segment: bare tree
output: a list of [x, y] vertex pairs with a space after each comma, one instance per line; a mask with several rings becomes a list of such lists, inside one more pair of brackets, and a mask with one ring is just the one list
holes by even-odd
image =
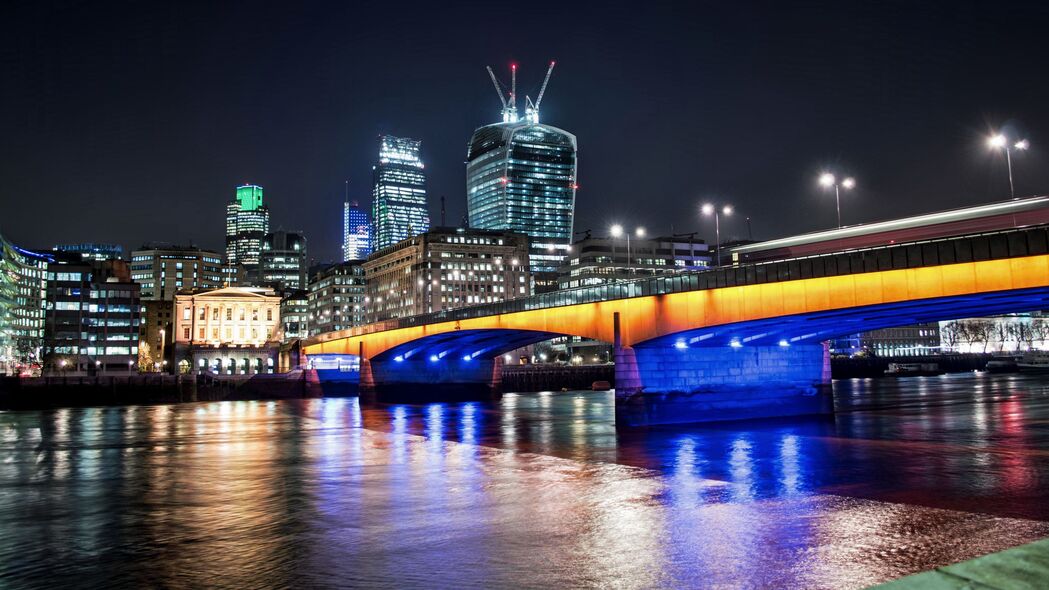
[[1002, 318], [997, 318], [988, 321], [991, 323], [991, 335], [997, 342], [997, 346], [998, 352], [1003, 352], [1005, 345], [1011, 338], [1012, 326], [1014, 322], [1010, 319]]
[[958, 344], [962, 337], [962, 328], [958, 321], [954, 320], [949, 322], [945, 322], [940, 330], [941, 344], [945, 345], [948, 350], [955, 351]]
[[977, 343], [982, 344], [983, 351], [986, 352], [989, 339], [993, 330], [993, 326], [991, 322], [981, 319], [969, 320], [971, 321], [960, 322], [962, 329], [962, 337], [968, 345], [970, 352], [976, 347]]
[[1043, 319], [1032, 319], [1030, 326], [1031, 347], [1034, 347], [1034, 343], [1037, 343], [1044, 348], [1046, 338], [1049, 338], [1049, 324]]
[[1010, 334], [1011, 340], [1015, 342], [1017, 351], [1023, 350], [1031, 348], [1032, 333], [1031, 324], [1024, 321], [1017, 321], [1010, 324]]

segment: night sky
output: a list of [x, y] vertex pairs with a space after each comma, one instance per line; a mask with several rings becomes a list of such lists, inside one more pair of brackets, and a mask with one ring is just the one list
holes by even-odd
[[860, 187], [843, 198], [843, 221], [850, 223], [1009, 198], [1004, 156], [989, 153], [983, 137], [1003, 125], [1033, 145], [1013, 160], [1018, 195], [1049, 192], [1049, 53], [1045, 41], [1049, 7], [998, 2], [744, 3], [485, 3], [233, 2], [3, 2], [0, 22], [0, 233], [26, 247], [48, 247], [58, 242], [116, 242], [130, 249], [150, 240], [222, 248], [225, 204], [239, 183], [264, 185], [273, 229], [304, 230], [312, 258], [329, 261], [338, 257], [344, 180], [350, 178], [350, 197], [368, 203], [378, 135], [385, 133], [422, 138], [434, 224], [439, 223], [439, 195], [447, 196], [449, 225], [458, 223], [465, 211], [465, 148], [473, 129], [498, 119], [499, 103], [483, 66], [492, 65], [505, 77], [509, 62], [519, 63], [519, 95], [534, 94], [550, 59], [559, 62], [543, 103], [542, 120], [578, 135], [579, 183], [575, 229], [605, 233], [612, 222], [645, 225], [651, 234], [699, 230], [713, 241], [713, 226], [698, 216], [699, 203], [712, 197], [734, 204], [741, 215], [724, 223], [723, 237], [747, 237], [742, 215], [751, 215], [756, 239], [819, 229], [835, 224], [833, 197], [814, 182], [823, 168], [855, 175]]

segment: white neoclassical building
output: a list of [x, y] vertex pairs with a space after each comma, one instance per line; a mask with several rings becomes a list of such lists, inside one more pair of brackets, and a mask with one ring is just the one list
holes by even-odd
[[218, 374], [237, 375], [264, 373], [272, 373], [276, 367], [280, 337], [280, 297], [272, 289], [241, 287], [226, 287], [217, 289], [196, 290], [177, 294], [175, 298], [174, 321], [175, 360], [177, 371], [182, 373], [208, 371]]

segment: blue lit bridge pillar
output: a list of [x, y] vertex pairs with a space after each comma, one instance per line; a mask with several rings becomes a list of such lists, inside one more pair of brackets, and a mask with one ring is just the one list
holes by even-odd
[[[686, 346], [666, 344], [617, 349], [616, 421], [618, 426], [637, 426], [800, 415], [829, 414], [833, 409], [830, 385], [829, 349], [823, 344], [755, 346]], [[627, 363], [621, 371], [619, 366], [620, 358]], [[621, 375], [628, 380], [620, 388]]]

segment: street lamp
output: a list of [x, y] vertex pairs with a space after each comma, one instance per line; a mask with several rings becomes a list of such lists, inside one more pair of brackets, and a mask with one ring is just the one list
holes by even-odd
[[819, 184], [826, 188], [833, 187], [835, 191], [838, 226], [839, 230], [842, 226], [840, 208], [840, 187], [849, 190], [854, 188], [856, 184], [855, 180], [851, 177], [847, 177], [839, 182], [833, 174], [825, 172], [819, 176]]
[[721, 214], [728, 216], [732, 214], [733, 210], [731, 205], [726, 205], [716, 206], [710, 203], [702, 205], [701, 211], [703, 215], [709, 216], [713, 215], [715, 221], [716, 239], [717, 261], [717, 266], [721, 266], [720, 231], [720, 223], [719, 219]]
[[1011, 199], [1015, 198], [1015, 194], [1011, 162], [1011, 151], [1014, 149], [1022, 151], [1029, 149], [1029, 141], [1025, 139], [1014, 142], [1010, 146], [1010, 142], [1004, 134], [998, 133], [988, 138], [988, 146], [993, 149], [1004, 149], [1007, 157], [1007, 165]]
[[[630, 242], [631, 234], [627, 232], [625, 233], [626, 240], [628, 273], [635, 274], [632, 266]], [[616, 224], [610, 227], [610, 233], [614, 239], [619, 237], [625, 234], [622, 226], [618, 224]], [[635, 228], [635, 235], [639, 238], [643, 238], [646, 234], [646, 230], [642, 227]], [[614, 254], [615, 240], [613, 239], [612, 245], [613, 257], [613, 266], [615, 261]]]

